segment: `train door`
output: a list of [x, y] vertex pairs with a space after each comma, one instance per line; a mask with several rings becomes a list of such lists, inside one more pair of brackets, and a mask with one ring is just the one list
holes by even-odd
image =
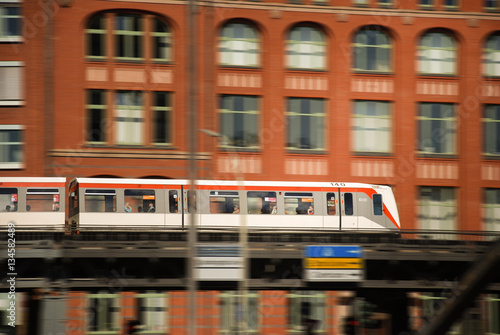
[[340, 230], [345, 230], [358, 229], [358, 216], [356, 198], [357, 190], [352, 188], [346, 189], [341, 188], [339, 194], [340, 192]]
[[383, 209], [383, 195], [378, 193], [376, 193], [372, 195], [371, 204], [371, 212], [372, 228], [383, 228], [387, 227], [387, 223], [386, 221], [387, 217], [384, 215], [385, 213]]
[[326, 211], [324, 217], [324, 229], [329, 230], [340, 230], [340, 218], [339, 197], [339, 193], [338, 189], [331, 189], [329, 190], [325, 190], [323, 194], [325, 198], [321, 201], [325, 201]]
[[[196, 214], [198, 208], [197, 199], [197, 195], [195, 190], [189, 190], [184, 187], [182, 189], [183, 198], [182, 199], [182, 228], [188, 228], [191, 220], [190, 214]], [[200, 224], [199, 219], [199, 215], [195, 220], [195, 224]]]

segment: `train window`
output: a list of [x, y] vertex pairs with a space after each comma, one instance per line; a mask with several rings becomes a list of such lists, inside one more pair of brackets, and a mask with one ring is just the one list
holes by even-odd
[[156, 211], [155, 196], [155, 190], [130, 189], [126, 189], [124, 193], [125, 211], [130, 212], [146, 212], [153, 213]]
[[46, 189], [42, 189], [28, 188], [26, 195], [26, 211], [42, 212], [51, 211], [60, 211], [59, 198], [59, 190], [56, 188]]
[[170, 190], [169, 193], [169, 212], [172, 213], [177, 213], [178, 211], [178, 201], [179, 199], [177, 190]]
[[18, 192], [17, 188], [0, 188], [0, 212], [13, 212], [17, 211], [18, 196]]
[[70, 217], [75, 215], [79, 213], [78, 196], [78, 188], [74, 189], [76, 190], [70, 192], [69, 197], [69, 215]]
[[374, 215], [383, 215], [383, 208], [382, 195], [380, 194], [373, 194], [373, 203]]
[[344, 194], [345, 208], [345, 215], [353, 215], [354, 210], [353, 209], [353, 197], [352, 193], [346, 193]]
[[327, 214], [330, 215], [336, 215], [336, 204], [335, 193], [328, 193], [326, 194], [327, 206]]
[[116, 212], [116, 191], [111, 189], [86, 189], [85, 192], [85, 212]]
[[239, 196], [238, 191], [210, 191], [210, 213], [230, 213], [239, 214], [240, 209]]
[[285, 205], [285, 213], [293, 215], [297, 214], [301, 215], [308, 214], [314, 214], [314, 201], [312, 193], [287, 192], [285, 192], [285, 199], [284, 197]]
[[188, 196], [187, 203], [188, 212], [191, 213], [195, 213], [197, 208], [196, 197], [196, 192], [192, 190], [188, 190], [187, 192]]
[[247, 194], [247, 198], [248, 214], [277, 214], [276, 192], [270, 192], [248, 191]]

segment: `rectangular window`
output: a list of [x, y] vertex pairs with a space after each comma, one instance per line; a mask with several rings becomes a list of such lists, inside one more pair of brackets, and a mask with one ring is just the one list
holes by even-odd
[[26, 210], [35, 212], [58, 211], [60, 210], [59, 203], [60, 195], [58, 189], [39, 189], [31, 188], [27, 189], [26, 198]]
[[325, 150], [325, 144], [324, 134], [325, 130], [325, 103], [324, 99], [301, 98], [288, 98], [287, 103], [287, 110], [286, 114], [288, 131], [287, 136], [287, 149], [294, 150], [298, 149], [311, 150]]
[[111, 189], [107, 190], [99, 189], [86, 189], [85, 192], [85, 212], [116, 212], [116, 191]]
[[394, 6], [393, 5], [393, 1], [395, 0], [378, 0], [378, 4], [380, 8], [381, 7], [386, 8]]
[[228, 213], [239, 214], [240, 210], [239, 195], [237, 191], [210, 191], [210, 213]]
[[285, 204], [285, 214], [296, 215], [296, 214], [301, 215], [314, 214], [314, 203], [313, 194], [311, 193], [289, 192], [286, 192], [284, 200]]
[[0, 42], [22, 42], [22, 24], [21, 3], [18, 4], [13, 1], [7, 2], [0, 2]]
[[355, 101], [353, 104], [353, 120], [352, 125], [353, 147], [353, 151], [357, 153], [370, 154], [387, 154], [391, 152], [392, 135], [391, 102], [375, 101]]
[[327, 314], [326, 313], [326, 294], [322, 291], [297, 291], [289, 293], [289, 306], [288, 310], [290, 312], [288, 317], [290, 326], [294, 329], [303, 329], [304, 325], [304, 320], [316, 320], [316, 327], [313, 328], [320, 334], [326, 333], [328, 325], [326, 321]]
[[90, 142], [98, 143], [102, 143], [106, 142], [107, 136], [107, 131], [106, 112], [107, 108], [106, 95], [106, 90], [87, 90], [87, 103], [86, 107], [87, 113], [87, 133], [86, 140]]
[[18, 125], [0, 125], [0, 169], [20, 169], [24, 168], [24, 126]]
[[152, 126], [152, 135], [153, 143], [159, 145], [166, 145], [171, 144], [172, 140], [172, 115], [171, 94], [168, 92], [153, 92], [152, 117], [151, 116]]
[[248, 214], [277, 214], [277, 207], [276, 192], [270, 192], [249, 191], [247, 194], [247, 198]]
[[[253, 334], [257, 334], [259, 327], [258, 293], [247, 293], [245, 297], [244, 297], [233, 291], [226, 291], [220, 295], [220, 313], [221, 327], [220, 334], [236, 334], [243, 333], [244, 330]], [[246, 329], [242, 328], [244, 323], [246, 323]], [[244, 303], [243, 297], [247, 301]], [[247, 311], [244, 310], [246, 305]]]
[[172, 213], [178, 213], [179, 203], [178, 191], [176, 190], [169, 190], [169, 212]]
[[18, 189], [16, 188], [0, 188], [0, 212], [14, 212], [18, 210]]
[[143, 92], [139, 91], [119, 91], [116, 93], [115, 110], [115, 125], [116, 143], [124, 145], [138, 145], [143, 143], [144, 139], [143, 133], [144, 123], [143, 98]]
[[352, 193], [346, 193], [344, 194], [345, 208], [345, 215], [347, 215], [352, 216], [354, 212], [353, 203], [353, 197]]
[[434, 0], [419, 0], [419, 7], [422, 9], [434, 9]]
[[484, 0], [484, 7], [485, 11], [492, 12], [498, 11], [500, 8], [499, 0]]
[[489, 294], [486, 298], [487, 306], [487, 310], [488, 314], [484, 317], [488, 320], [487, 329], [485, 329], [487, 334], [500, 334], [500, 294]]
[[330, 215], [336, 215], [336, 197], [335, 193], [328, 193], [326, 194], [327, 206], [327, 214]]
[[489, 188], [484, 190], [483, 211], [483, 225], [485, 231], [500, 232], [500, 189]]
[[119, 294], [109, 294], [103, 293], [101, 294], [88, 294], [89, 302], [87, 316], [88, 323], [87, 324], [87, 330], [90, 332], [96, 332], [111, 331], [118, 332], [122, 326], [119, 323], [119, 304], [118, 306]]
[[220, 128], [223, 135], [221, 147], [233, 147], [254, 149], [259, 147], [259, 139], [258, 135], [259, 129], [259, 98], [255, 96], [233, 95], [222, 95], [220, 99], [219, 115], [220, 119]]
[[120, 14], [115, 16], [115, 41], [116, 59], [119, 61], [134, 61], [141, 60], [143, 56], [142, 54], [143, 46], [143, 31], [142, 26], [143, 22], [140, 15]]
[[153, 213], [156, 211], [155, 196], [155, 190], [131, 189], [126, 189], [124, 193], [125, 211], [130, 212], [144, 212]]
[[373, 205], [374, 215], [383, 215], [383, 206], [382, 195], [380, 194], [373, 194]]
[[458, 1], [460, 0], [443, 0], [443, 9], [448, 10], [452, 10], [450, 11], [457, 10], [458, 10]]
[[95, 15], [90, 21], [88, 27], [86, 31], [87, 37], [87, 55], [90, 60], [104, 60], [106, 57], [106, 38], [107, 34], [106, 23], [106, 19], [105, 15]]
[[441, 103], [419, 103], [419, 114], [417, 118], [419, 127], [419, 134], [418, 145], [419, 143], [418, 153], [424, 155], [451, 155], [456, 153], [456, 129], [455, 107], [453, 104]]
[[[418, 217], [419, 227], [417, 228], [424, 230], [456, 230], [457, 226], [456, 217], [457, 212], [456, 203], [455, 189], [447, 187], [420, 187], [419, 192]], [[451, 235], [450, 236], [446, 236], [446, 238], [453, 238]]]
[[17, 61], [0, 61], [0, 106], [19, 106], [24, 105], [24, 79], [25, 81], [24, 72], [24, 63]]
[[167, 312], [166, 295], [162, 293], [145, 293], [137, 295], [138, 301], [138, 320], [141, 325], [141, 331], [160, 333], [165, 333], [167, 329], [167, 323], [168, 317]]
[[167, 25], [162, 21], [154, 17], [153, 22], [152, 40], [153, 54], [153, 60], [156, 62], [166, 62], [172, 60], [171, 51], [171, 34], [168, 29]]
[[484, 107], [483, 130], [483, 154], [490, 156], [500, 156], [500, 105], [487, 105]]

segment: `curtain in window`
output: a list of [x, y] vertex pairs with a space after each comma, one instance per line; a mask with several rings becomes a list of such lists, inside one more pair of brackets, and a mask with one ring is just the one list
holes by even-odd
[[259, 39], [256, 30], [251, 25], [240, 23], [229, 23], [223, 27], [219, 39], [219, 49], [220, 65], [233, 66], [241, 66], [254, 67], [259, 66]]
[[426, 34], [421, 38], [419, 46], [418, 57], [419, 64], [418, 69], [421, 74], [450, 75], [456, 75], [456, 48], [454, 39], [447, 34], [438, 32], [432, 32]]
[[487, 76], [500, 76], [500, 33], [496, 33], [487, 40], [484, 47], [483, 52], [483, 74]]
[[391, 126], [390, 103], [381, 101], [354, 101], [352, 130], [353, 140], [353, 151], [357, 152], [372, 153], [391, 153]]
[[300, 26], [292, 29], [288, 35], [287, 44], [287, 49], [286, 53], [287, 57], [287, 66], [290, 68], [320, 70], [325, 68], [325, 44], [323, 34], [321, 31], [315, 28], [306, 26]]
[[[457, 229], [457, 222], [456, 218], [457, 214], [455, 190], [454, 188], [441, 187], [420, 187], [418, 216], [419, 228], [425, 230], [453, 230]], [[444, 238], [452, 238], [451, 235]]]
[[124, 144], [135, 145], [143, 143], [143, 125], [144, 121], [143, 100], [142, 92], [136, 91], [118, 91], [116, 95], [115, 118], [115, 128], [116, 144]]

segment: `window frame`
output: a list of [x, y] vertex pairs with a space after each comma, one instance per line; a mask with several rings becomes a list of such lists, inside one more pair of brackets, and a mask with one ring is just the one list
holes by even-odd
[[[351, 71], [355, 73], [391, 74], [393, 71], [393, 46], [392, 39], [385, 29], [379, 26], [372, 27], [374, 26], [365, 26], [360, 29], [354, 34], [351, 46], [353, 50], [352, 55], [352, 60]], [[379, 37], [380, 36], [386, 39], [387, 43], [376, 43]], [[374, 58], [367, 55], [371, 52], [369, 51], [375, 52], [375, 60], [370, 63], [369, 62]], [[368, 41], [365, 43], [361, 43], [359, 39]], [[370, 43], [370, 41], [375, 41], [375, 43]], [[380, 69], [376, 69], [379, 67], [383, 67]], [[385, 49], [388, 52], [384, 53]], [[365, 56], [364, 59], [360, 57]]]
[[[500, 31], [496, 31], [488, 36], [488, 38], [484, 41], [483, 45], [482, 54], [482, 75], [485, 77], [500, 78], [500, 60], [489, 60], [492, 58], [500, 58]], [[496, 44], [497, 42], [497, 48], [495, 49], [489, 47], [489, 43], [494, 44], [494, 39], [497, 39]], [[490, 73], [488, 70], [489, 67], [493, 67], [493, 71]]]
[[[487, 158], [500, 158], [500, 104], [484, 104], [483, 107], [483, 116], [482, 120], [483, 136], [482, 141], [483, 139], [482, 152], [483, 156]], [[491, 145], [497, 144], [497, 152], [491, 152], [488, 147], [491, 142]], [[496, 114], [496, 118], [489, 117], [488, 112], [489, 108], [493, 109], [493, 108], [497, 109], [491, 114]], [[497, 130], [494, 134], [492, 129]]]
[[[393, 135], [393, 122], [392, 117], [393, 103], [390, 101], [364, 100], [353, 100], [351, 132], [352, 140], [352, 150], [355, 154], [362, 155], [370, 155], [374, 156], [385, 155], [389, 155], [393, 153], [392, 141]], [[371, 123], [373, 130], [366, 126], [366, 123]], [[386, 123], [385, 127], [379, 123]], [[365, 140], [364, 145], [359, 142]], [[383, 142], [384, 144], [381, 148], [380, 143]], [[377, 127], [372, 125], [377, 123]]]
[[25, 104], [25, 64], [23, 61], [0, 61], [0, 76], [7, 79], [4, 81], [0, 82], [0, 107], [5, 106], [24, 106]]
[[[418, 133], [417, 146], [417, 154], [422, 157], [442, 157], [451, 158], [455, 157], [458, 151], [458, 143], [456, 111], [457, 106], [453, 103], [418, 102], [417, 129]], [[430, 114], [438, 113], [441, 115], [422, 116], [422, 106], [430, 106]], [[438, 152], [434, 151], [440, 147], [443, 147], [445, 151], [442, 150]], [[439, 107], [439, 111], [433, 110], [434, 106]], [[450, 109], [452, 112], [452, 116], [447, 115]], [[431, 136], [423, 135], [425, 133], [430, 132]], [[430, 146], [426, 147], [425, 143], [430, 143]], [[433, 151], [428, 150], [425, 148], [432, 148]], [[430, 127], [422, 128], [430, 124]], [[439, 127], [434, 127], [438, 124], [439, 122]], [[451, 151], [449, 151], [448, 147], [451, 147]]]
[[[9, 1], [0, 1], [0, 43], [3, 42], [16, 43], [24, 41], [23, 32], [23, 28], [22, 28], [24, 17], [23, 15], [21, 1], [15, 0], [11, 0]], [[18, 26], [13, 30], [17, 30], [13, 33], [10, 32], [10, 20], [14, 21], [13, 25]], [[19, 13], [9, 13], [8, 8], [13, 8], [18, 9]]]
[[[259, 134], [261, 114], [260, 110], [261, 98], [255, 95], [246, 95], [224, 94], [219, 96], [219, 105], [218, 114], [220, 129], [222, 135], [222, 141], [219, 142], [218, 147], [222, 149], [244, 151], [260, 149], [260, 138]], [[252, 109], [253, 105], [257, 109]], [[237, 135], [241, 132], [241, 136]]]
[[[327, 100], [323, 98], [291, 97], [286, 97], [286, 110], [285, 115], [287, 128], [286, 131], [286, 150], [291, 151], [314, 153], [324, 153], [327, 149], [326, 144]], [[321, 103], [320, 112], [309, 113], [315, 109], [311, 102]], [[321, 127], [315, 127], [311, 125], [312, 121], [320, 122], [316, 120], [321, 121]], [[299, 107], [297, 111], [292, 110], [295, 100]], [[292, 134], [292, 130], [299, 130], [297, 134]], [[303, 104], [308, 103], [307, 107]], [[304, 139], [309, 142], [303, 142]]]
[[[217, 48], [218, 52], [218, 63], [220, 67], [226, 67], [257, 68], [261, 66], [261, 40], [259, 32], [253, 24], [246, 22], [231, 21], [221, 27], [218, 37], [218, 44]], [[244, 32], [242, 37], [235, 37], [234, 29], [240, 25], [242, 29], [251, 28], [246, 31], [251, 35], [246, 37]], [[247, 45], [247, 47], [237, 51], [234, 45]], [[244, 59], [238, 59], [237, 55]], [[227, 34], [228, 30], [232, 34]]]
[[[287, 34], [285, 53], [286, 61], [286, 65], [289, 70], [322, 71], [326, 70], [327, 56], [326, 39], [323, 31], [316, 27], [308, 25], [296, 25], [289, 30]], [[292, 40], [292, 35], [297, 34], [302, 37], [304, 33], [303, 33], [302, 29], [307, 29], [311, 31], [310, 36], [315, 32], [320, 37], [320, 41], [314, 41], [311, 37], [308, 41], [304, 39], [300, 40]], [[312, 51], [308, 53], [303, 50], [313, 48], [313, 46], [321, 50]], [[305, 59], [311, 66], [300, 66]], [[319, 65], [314, 67], [313, 64], [317, 58]], [[293, 50], [294, 46], [299, 50]], [[293, 65], [297, 63], [297, 67]]]
[[[120, 145], [144, 145], [145, 119], [145, 91], [133, 90], [116, 90], [114, 98], [114, 109], [113, 126], [115, 129], [115, 144]], [[133, 134], [136, 136], [128, 136], [128, 134]]]
[[[458, 48], [456, 38], [450, 33], [446, 31], [434, 30], [429, 30], [420, 36], [417, 47], [417, 72], [419, 76], [435, 76], [454, 77], [458, 75]], [[436, 41], [433, 39], [439, 35], [440, 37], [439, 46], [433, 46], [423, 45], [426, 37], [432, 40], [431, 43]], [[433, 58], [426, 56], [426, 53], [439, 54], [444, 52], [448, 52], [451, 54], [447, 57], [442, 56]], [[452, 45], [448, 47], [446, 46], [442, 46], [444, 37], [448, 38]], [[446, 70], [446, 66], [451, 67], [451, 71]], [[437, 71], [431, 71], [435, 67], [440, 69]]]
[[[0, 170], [7, 169], [21, 169], [25, 168], [25, 143], [24, 139], [25, 135], [25, 125], [0, 125], [0, 166]], [[1, 136], [3, 132], [6, 132], [8, 137], [10, 137], [7, 133], [13, 132], [19, 133], [20, 141], [4, 141]], [[19, 159], [16, 160], [7, 160], [3, 161], [2, 158], [4, 154], [10, 157], [15, 156]], [[6, 152], [1, 150], [4, 146], [8, 147]], [[20, 148], [18, 149], [12, 148], [13, 146]], [[10, 151], [14, 150], [14, 152]]]

